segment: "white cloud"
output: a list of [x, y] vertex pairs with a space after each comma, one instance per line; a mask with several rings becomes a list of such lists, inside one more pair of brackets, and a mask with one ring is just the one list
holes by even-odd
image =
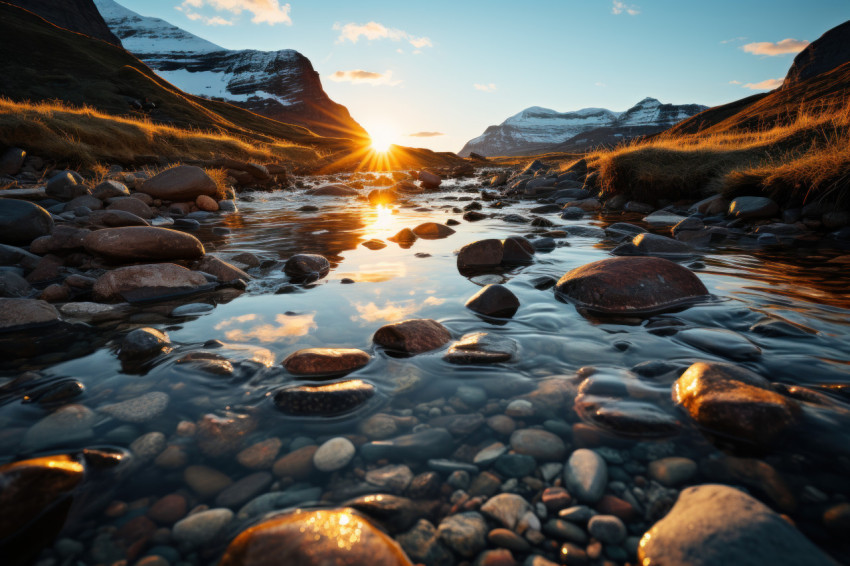
[[431, 131], [421, 131], [416, 133], [407, 134], [407, 137], [435, 137], [447, 135], [443, 132]]
[[741, 81], [736, 80], [733, 80], [729, 81], [729, 84], [734, 85], [740, 85], [742, 84]]
[[748, 83], [743, 85], [743, 87], [752, 90], [772, 90], [778, 88], [783, 84], [784, 80], [780, 78], [778, 79], [769, 79], [762, 81], [758, 83]]
[[497, 90], [497, 86], [493, 83], [485, 84], [480, 84], [476, 83], [473, 85], [476, 90], [487, 92], [492, 92]]
[[389, 70], [384, 73], [371, 72], [359, 69], [344, 71], [338, 71], [329, 76], [329, 79], [336, 82], [349, 82], [355, 84], [369, 84], [373, 86], [383, 85], [390, 86], [394, 86], [401, 84], [402, 80], [393, 80], [392, 75], [392, 71]]
[[743, 45], [742, 49], [746, 52], [758, 55], [775, 56], [798, 53], [808, 46], [809, 42], [805, 40], [799, 40], [788, 38], [775, 43], [769, 42], [756, 42]]
[[619, 0], [613, 0], [612, 13], [618, 15], [623, 13], [627, 13], [628, 15], [637, 16], [640, 12], [637, 6], [633, 5], [628, 5], [623, 2]]
[[336, 43], [343, 43], [347, 40], [355, 44], [362, 37], [370, 41], [380, 39], [389, 39], [393, 41], [406, 41], [419, 50], [424, 47], [433, 47], [431, 40], [427, 37], [422, 37], [414, 36], [400, 29], [389, 28], [377, 22], [372, 21], [365, 24], [348, 23], [344, 25], [338, 23], [334, 24], [333, 29], [341, 32]]
[[176, 9], [186, 14], [189, 19], [203, 22], [208, 25], [233, 25], [234, 21], [225, 19], [220, 16], [206, 16], [196, 11], [208, 6], [218, 12], [227, 12], [239, 17], [244, 11], [253, 14], [251, 19], [253, 23], [266, 23], [270, 25], [279, 24], [293, 25], [290, 15], [291, 5], [287, 4], [280, 5], [279, 0], [184, 0]]

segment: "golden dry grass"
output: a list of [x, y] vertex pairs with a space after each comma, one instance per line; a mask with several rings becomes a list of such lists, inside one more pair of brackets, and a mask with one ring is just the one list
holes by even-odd
[[93, 166], [99, 163], [133, 164], [145, 160], [145, 156], [159, 156], [169, 160], [205, 160], [223, 156], [239, 159], [263, 162], [311, 164], [316, 163], [322, 158], [314, 148], [300, 146], [285, 140], [260, 143], [240, 138], [230, 134], [212, 131], [189, 130], [151, 122], [142, 116], [138, 118], [109, 115], [87, 107], [76, 107], [60, 102], [18, 102], [0, 97], [0, 145], [21, 147], [33, 154], [79, 166]]
[[800, 109], [795, 117], [778, 126], [747, 131], [734, 130], [711, 134], [697, 133], [688, 135], [665, 133], [653, 138], [623, 145], [612, 150], [592, 153], [587, 158], [591, 167], [599, 170], [599, 182], [603, 196], [621, 195], [652, 203], [662, 200], [694, 199], [721, 192], [728, 196], [755, 195], [770, 196], [782, 204], [798, 204], [819, 200], [844, 207], [850, 206], [850, 100], [823, 112]]

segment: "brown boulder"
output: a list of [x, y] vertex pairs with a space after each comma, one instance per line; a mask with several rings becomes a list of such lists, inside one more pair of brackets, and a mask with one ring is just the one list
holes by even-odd
[[594, 262], [572, 270], [564, 275], [558, 282], [555, 288], [558, 295], [569, 299], [581, 308], [604, 314], [644, 314], [674, 308], [708, 295], [708, 291], [696, 275], [684, 267], [665, 259], [652, 257], [618, 257]]
[[457, 266], [459, 270], [468, 269], [474, 269], [499, 266], [503, 260], [504, 250], [503, 243], [497, 239], [486, 239], [467, 244], [460, 249], [457, 259]]
[[755, 373], [731, 364], [711, 362], [699, 362], [694, 364], [675, 382], [672, 395], [675, 402], [685, 408], [698, 425], [719, 434], [760, 444], [768, 443], [799, 419], [801, 412], [798, 402], [774, 391], [768, 381]]
[[155, 198], [172, 201], [178, 201], [193, 200], [200, 195], [205, 195], [213, 197], [217, 195], [217, 187], [215, 182], [202, 168], [195, 166], [181, 165], [166, 170], [145, 181], [139, 190]]
[[224, 261], [217, 257], [209, 255], [207, 255], [193, 266], [195, 270], [204, 272], [213, 275], [223, 282], [227, 282], [240, 279], [248, 282], [252, 278], [247, 273], [229, 263]]
[[451, 334], [442, 324], [430, 319], [412, 319], [405, 321], [386, 325], [378, 329], [373, 338], [375, 343], [389, 350], [409, 354], [416, 354], [440, 348], [451, 339]]
[[425, 189], [435, 189], [439, 187], [442, 181], [442, 179], [438, 175], [425, 171], [419, 171], [418, 175], [418, 179], [422, 184]]
[[219, 566], [276, 566], [282, 564], [289, 564], [301, 566], [318, 566], [332, 564], [368, 564], [372, 566], [412, 566], [411, 562], [397, 543], [350, 508], [301, 511], [270, 519], [244, 531], [229, 545]]
[[284, 272], [291, 277], [296, 279], [317, 277], [321, 278], [327, 275], [330, 269], [330, 265], [327, 259], [321, 255], [313, 254], [296, 254], [288, 259], [284, 266]]
[[138, 261], [145, 260], [157, 260], [198, 259], [204, 255], [204, 247], [198, 239], [191, 235], [179, 231], [155, 227], [134, 227], [105, 228], [94, 232], [85, 237], [84, 246], [88, 252], [114, 260]]
[[200, 195], [195, 199], [195, 203], [199, 210], [210, 212], [215, 212], [219, 210], [219, 205], [217, 201], [213, 198], [209, 196], [205, 195]]
[[370, 354], [358, 349], [330, 348], [309, 348], [296, 351], [288, 356], [282, 363], [286, 370], [296, 375], [313, 376], [334, 376], [343, 375], [365, 366], [371, 359]]
[[23, 326], [50, 324], [60, 320], [59, 313], [53, 306], [42, 300], [18, 298], [0, 298], [0, 331], [5, 332]]
[[200, 287], [207, 284], [206, 278], [200, 273], [191, 271], [183, 267], [173, 264], [166, 263], [162, 264], [136, 265], [118, 268], [103, 275], [94, 283], [93, 292], [96, 299], [105, 301], [119, 299], [123, 293], [145, 288], [184, 290]]
[[433, 222], [428, 222], [419, 225], [412, 229], [412, 232], [417, 236], [424, 239], [441, 239], [449, 236], [455, 233], [455, 230], [446, 225]]

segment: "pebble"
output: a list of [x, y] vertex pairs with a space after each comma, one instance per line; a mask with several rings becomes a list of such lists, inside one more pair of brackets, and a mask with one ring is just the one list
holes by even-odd
[[184, 517], [188, 510], [188, 503], [185, 497], [179, 494], [170, 494], [161, 498], [151, 506], [147, 513], [148, 517], [160, 524], [170, 525], [178, 521]]
[[73, 443], [89, 439], [94, 435], [93, 427], [97, 419], [95, 413], [88, 408], [82, 405], [73, 404], [64, 406], [49, 414], [28, 429], [23, 438], [23, 445], [30, 450], [37, 450], [69, 443]]
[[510, 478], [521, 478], [532, 474], [536, 467], [536, 460], [531, 456], [520, 454], [509, 453], [503, 455], [496, 460], [494, 464], [495, 470], [503, 476]]
[[693, 477], [697, 471], [697, 463], [690, 459], [681, 457], [669, 457], [651, 462], [648, 467], [649, 476], [653, 479], [666, 486], [675, 486], [683, 484]]
[[271, 468], [283, 443], [277, 438], [270, 438], [254, 444], [239, 452], [236, 457], [238, 462], [245, 467], [251, 469], [258, 470]]
[[569, 458], [564, 470], [564, 480], [566, 489], [581, 502], [594, 503], [601, 499], [607, 486], [608, 476], [607, 466], [603, 458], [597, 453], [588, 449], [577, 449]]
[[267, 472], [257, 472], [240, 479], [219, 493], [215, 501], [217, 506], [222, 507], [235, 508], [240, 507], [261, 493], [267, 490], [273, 481], [272, 475]]
[[118, 420], [138, 424], [150, 421], [161, 415], [165, 410], [169, 402], [170, 398], [168, 394], [163, 392], [151, 392], [144, 395], [118, 403], [110, 404], [99, 407], [99, 411], [107, 414]]
[[295, 449], [275, 462], [272, 470], [275, 476], [280, 477], [288, 477], [297, 480], [307, 479], [312, 475], [315, 469], [313, 463], [314, 454], [318, 450], [318, 446], [312, 445], [308, 445]]
[[587, 535], [583, 529], [579, 527], [574, 523], [559, 519], [550, 519], [543, 527], [543, 532], [554, 538], [580, 544], [585, 544], [588, 539]]
[[590, 535], [605, 544], [617, 545], [624, 541], [627, 533], [625, 525], [620, 518], [612, 515], [596, 515], [589, 520], [588, 525], [588, 531]]
[[318, 470], [325, 472], [332, 472], [343, 468], [348, 465], [356, 453], [356, 449], [352, 442], [346, 438], [342, 437], [335, 437], [322, 444], [316, 451], [313, 457], [313, 463]]
[[129, 447], [134, 456], [142, 462], [145, 462], [157, 457], [166, 447], [166, 439], [164, 434], [160, 432], [151, 432], [139, 437], [131, 443]]
[[596, 513], [594, 510], [587, 506], [583, 505], [576, 505], [559, 511], [558, 516], [562, 519], [578, 524], [586, 524]]
[[483, 514], [493, 520], [501, 524], [505, 528], [513, 530], [518, 524], [525, 514], [532, 511], [531, 505], [522, 497], [518, 495], [509, 493], [502, 493], [491, 498], [484, 503], [480, 509]]
[[530, 551], [530, 546], [528, 542], [520, 536], [508, 529], [502, 528], [497, 528], [490, 531], [487, 536], [487, 540], [493, 545], [522, 553], [526, 553]]
[[508, 404], [505, 412], [507, 416], [514, 417], [529, 417], [534, 415], [534, 407], [531, 402], [523, 399], [515, 399]]
[[566, 455], [566, 447], [563, 441], [553, 433], [538, 429], [522, 429], [514, 432], [511, 436], [510, 440], [511, 448], [518, 454], [523, 454], [531, 456], [539, 461], [560, 461], [564, 459]]
[[217, 494], [232, 484], [232, 480], [227, 475], [206, 466], [195, 465], [187, 467], [184, 471], [184, 480], [188, 486], [200, 496], [206, 498]]
[[203, 511], [193, 514], [181, 520], [175, 524], [172, 533], [174, 540], [178, 543], [194, 547], [203, 547], [213, 542], [220, 533], [227, 527], [234, 517], [234, 513], [229, 509], [220, 508]]
[[495, 462], [498, 458], [506, 453], [508, 449], [502, 442], [496, 442], [489, 445], [477, 453], [472, 462], [477, 466], [487, 466]]
[[438, 538], [448, 547], [462, 556], [469, 558], [474, 557], [486, 547], [487, 524], [481, 514], [477, 512], [468, 512], [445, 517], [438, 527]]
[[414, 475], [410, 468], [405, 465], [390, 465], [379, 468], [367, 472], [365, 478], [368, 483], [378, 487], [386, 489], [393, 493], [401, 493], [405, 491], [413, 479]]

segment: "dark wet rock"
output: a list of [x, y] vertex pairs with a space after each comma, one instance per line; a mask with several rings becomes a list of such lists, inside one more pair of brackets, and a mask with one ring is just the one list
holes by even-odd
[[85, 237], [84, 246], [89, 253], [120, 261], [198, 259], [204, 255], [204, 247], [198, 239], [188, 234], [164, 228], [132, 226], [132, 227], [109, 228], [92, 232]]
[[200, 224], [197, 220], [190, 218], [175, 218], [173, 226], [176, 228], [178, 228], [183, 231], [196, 231], [200, 229]]
[[234, 514], [230, 509], [219, 508], [205, 510], [193, 513], [178, 522], [173, 526], [172, 533], [173, 540], [180, 545], [193, 548], [201, 548], [209, 545], [221, 535], [233, 519]]
[[362, 457], [369, 462], [385, 459], [392, 461], [399, 461], [409, 459], [417, 461], [423, 461], [448, 455], [453, 451], [453, 437], [446, 429], [438, 428], [430, 428], [422, 431], [388, 440], [370, 442], [361, 446], [360, 451]]
[[730, 330], [710, 328], [684, 329], [676, 334], [677, 339], [701, 350], [736, 361], [752, 361], [761, 357], [761, 349], [743, 336]]
[[471, 210], [464, 213], [463, 215], [463, 219], [468, 222], [474, 222], [486, 219], [488, 215], [475, 210]]
[[426, 319], [412, 319], [406, 321], [385, 325], [378, 329], [372, 338], [374, 342], [390, 351], [410, 355], [418, 354], [439, 348], [446, 344], [451, 338], [450, 332], [442, 325], [434, 320]]
[[778, 205], [771, 199], [764, 197], [738, 197], [729, 204], [728, 215], [745, 220], [750, 219], [769, 218], [774, 216], [778, 213], [779, 209]]
[[449, 516], [442, 520], [438, 528], [438, 534], [441, 541], [448, 547], [464, 557], [470, 558], [475, 556], [486, 547], [487, 524], [481, 514], [477, 512], [466, 512]]
[[293, 450], [276, 461], [273, 466], [273, 472], [275, 476], [300, 480], [308, 479], [316, 472], [313, 463], [313, 457], [319, 446], [311, 445], [307, 445]]
[[513, 223], [529, 223], [529, 219], [518, 214], [508, 214], [501, 219], [506, 222]]
[[334, 376], [343, 375], [365, 366], [370, 361], [371, 357], [368, 353], [358, 349], [330, 348], [309, 348], [296, 351], [288, 356], [282, 363], [286, 370], [296, 375], [307, 376]]
[[610, 238], [616, 240], [633, 239], [635, 236], [646, 232], [646, 230], [642, 227], [627, 223], [619, 223], [619, 222], [611, 225], [604, 229], [605, 234]]
[[285, 264], [283, 269], [286, 274], [293, 278], [298, 279], [307, 278], [305, 279], [321, 278], [327, 275], [330, 269], [330, 265], [327, 259], [321, 255], [313, 254], [298, 254], [289, 258]]
[[834, 565], [834, 561], [808, 540], [784, 518], [750, 496], [728, 486], [708, 484], [684, 489], [670, 512], [644, 535], [639, 548], [639, 558], [642, 563], [705, 565], [727, 564], [795, 566], [799, 564]]
[[26, 245], [36, 238], [50, 234], [54, 228], [53, 219], [45, 209], [35, 204], [26, 201], [4, 198], [0, 202], [0, 244]]
[[504, 255], [502, 242], [497, 239], [487, 239], [474, 242], [466, 245], [461, 248], [457, 257], [457, 266], [459, 270], [471, 270], [499, 266], [502, 262]]
[[102, 200], [106, 200], [112, 198], [130, 196], [130, 192], [124, 183], [113, 180], [105, 180], [97, 185], [92, 191], [92, 197]]
[[751, 489], [767, 498], [776, 509], [789, 513], [796, 511], [797, 503], [795, 495], [786, 482], [782, 474], [767, 462], [753, 458], [741, 458], [730, 456], [702, 460], [699, 471], [709, 480], [727, 484], [742, 485]]
[[653, 228], [671, 228], [686, 218], [686, 217], [667, 210], [659, 210], [650, 214], [643, 219], [647, 224]]
[[767, 380], [746, 369], [726, 363], [699, 362], [692, 365], [676, 382], [673, 389], [673, 400], [686, 409], [694, 421], [702, 427], [718, 434], [759, 444], [768, 443], [799, 420], [801, 409], [797, 402], [774, 391]]
[[574, 225], [570, 226], [565, 226], [562, 228], [569, 236], [602, 239], [605, 235], [605, 231], [600, 228], [592, 226], [585, 226]]
[[12, 147], [5, 150], [0, 157], [0, 175], [16, 175], [24, 164], [27, 155], [25, 150], [16, 147]]
[[48, 196], [59, 200], [66, 201], [88, 193], [88, 189], [82, 183], [83, 181], [81, 176], [75, 172], [69, 171], [64, 171], [58, 173], [51, 177], [45, 187], [45, 191]]
[[598, 515], [591, 518], [588, 523], [588, 531], [592, 537], [598, 540], [604, 544], [609, 544], [613, 545], [620, 544], [625, 538], [627, 534], [626, 527], [620, 518], [612, 515]]
[[207, 279], [200, 273], [191, 271], [175, 264], [165, 263], [163, 264], [135, 265], [118, 268], [103, 275], [95, 282], [93, 289], [94, 296], [97, 300], [108, 301], [119, 299], [123, 297], [127, 299], [134, 298], [138, 295], [152, 296], [173, 294], [177, 295], [198, 290], [206, 287]]
[[605, 314], [642, 314], [674, 308], [708, 295], [708, 291], [699, 279], [689, 270], [666, 259], [649, 257], [622, 257], [597, 261], [572, 270], [563, 276], [556, 285], [556, 293], [573, 301], [580, 307]]
[[222, 414], [205, 414], [197, 423], [197, 432], [195, 436], [198, 447], [205, 456], [214, 457], [235, 454], [243, 448], [245, 438], [254, 431], [257, 425], [256, 419], [249, 415], [242, 415], [230, 412], [226, 412]]
[[378, 239], [371, 239], [360, 244], [368, 249], [373, 250], [380, 250], [388, 246], [382, 241]]
[[50, 413], [28, 429], [22, 438], [22, 444], [26, 449], [34, 451], [65, 444], [87, 441], [94, 435], [93, 428], [97, 420], [95, 413], [83, 405], [73, 404], [67, 404]]
[[491, 529], [486, 538], [492, 545], [521, 553], [528, 553], [531, 549], [530, 544], [523, 538], [509, 529], [501, 528]]
[[411, 530], [396, 537], [396, 539], [410, 558], [416, 562], [432, 566], [452, 566], [456, 563], [453, 554], [440, 542], [436, 526], [422, 518]]
[[124, 359], [152, 357], [171, 350], [171, 343], [167, 334], [156, 329], [152, 328], [139, 328], [128, 333], [122, 341], [118, 356]]
[[359, 194], [358, 190], [348, 185], [340, 183], [335, 183], [313, 188], [306, 190], [305, 194], [316, 196], [336, 196], [340, 197], [351, 196], [355, 196]]
[[274, 402], [278, 409], [286, 414], [294, 416], [334, 416], [352, 411], [364, 404], [376, 394], [375, 386], [360, 380], [347, 380], [341, 382], [312, 386], [303, 385], [287, 386], [278, 390], [274, 395]]
[[512, 236], [504, 240], [502, 262], [508, 265], [519, 265], [528, 264], [533, 262], [533, 256], [535, 252], [534, 246], [527, 239], [520, 236]]
[[369, 564], [375, 566], [413, 566], [396, 542], [350, 508], [320, 510], [300, 511], [272, 518], [244, 531], [231, 542], [220, 562], [220, 566], [272, 566], [280, 564], [290, 564], [302, 566], [319, 566], [329, 564]]
[[807, 327], [782, 320], [772, 319], [767, 319], [756, 323], [750, 327], [749, 331], [763, 336], [774, 337], [788, 337], [793, 338], [810, 336], [817, 333], [816, 331]]
[[585, 449], [579, 449], [574, 451], [567, 461], [564, 470], [564, 486], [578, 501], [586, 503], [595, 503], [601, 499], [607, 486], [608, 478], [607, 464], [599, 454], [591, 450]]
[[171, 201], [193, 201], [200, 195], [215, 197], [217, 193], [217, 187], [214, 180], [200, 167], [185, 165], [181, 165], [166, 170], [145, 181], [139, 191], [147, 194], [154, 198]]
[[603, 429], [623, 436], [662, 437], [678, 434], [681, 425], [676, 417], [655, 404], [638, 400], [613, 398], [602, 395], [587, 395], [583, 394], [576, 397], [575, 408], [583, 419], [592, 423]]
[[443, 224], [428, 222], [419, 225], [412, 229], [412, 232], [417, 236], [424, 239], [440, 239], [445, 238], [455, 233], [455, 230]]
[[549, 237], [542, 237], [544, 238], [539, 238], [532, 241], [532, 245], [536, 251], [548, 252], [554, 250], [557, 246], [557, 242], [553, 238]]
[[408, 228], [404, 228], [393, 236], [387, 238], [389, 241], [397, 243], [401, 245], [407, 244], [411, 244], [416, 241], [417, 237], [415, 233]]
[[447, 361], [454, 364], [478, 364], [501, 363], [511, 361], [516, 354], [517, 348], [516, 342], [509, 338], [482, 332], [465, 335], [451, 346], [443, 358]]
[[51, 325], [61, 320], [58, 311], [50, 304], [42, 300], [19, 298], [0, 298], [0, 332], [16, 331], [30, 327]]
[[693, 252], [687, 244], [681, 241], [651, 233], [643, 233], [634, 237], [631, 242], [621, 244], [612, 251], [612, 254], [623, 256], [640, 256], [644, 255], [663, 256], [683, 256], [692, 255]]
[[147, 220], [151, 219], [155, 215], [151, 207], [138, 199], [131, 197], [120, 197], [112, 199], [106, 210], [111, 211], [117, 211], [126, 212]]
[[85, 237], [92, 233], [88, 230], [82, 229], [67, 225], [57, 225], [49, 236], [43, 236], [33, 241], [30, 245], [30, 252], [37, 254], [44, 255], [49, 253], [64, 252], [83, 248]]
[[[431, 502], [419, 502], [403, 497], [387, 494], [367, 495], [347, 501], [345, 505], [354, 509], [375, 520], [392, 534], [407, 531], [417, 523], [423, 515], [431, 515], [429, 508], [434, 506]], [[382, 469], [394, 469], [401, 470], [406, 468], [409, 473], [407, 466], [401, 465], [397, 466], [388, 466]]]
[[103, 209], [103, 203], [98, 199], [90, 195], [83, 195], [73, 199], [67, 203], [64, 208], [65, 213], [69, 211], [73, 212], [81, 208], [88, 209], [88, 212]]
[[29, 283], [22, 277], [13, 271], [4, 270], [0, 272], [0, 297], [11, 298], [21, 298], [26, 297], [31, 293], [32, 289]]
[[678, 486], [690, 480], [697, 473], [697, 464], [692, 459], [681, 457], [668, 457], [650, 462], [648, 467], [648, 471], [650, 478], [666, 486]]
[[250, 281], [251, 276], [235, 266], [217, 257], [210, 255], [205, 255], [202, 259], [193, 266], [195, 270], [210, 274], [216, 277], [219, 281], [228, 282], [237, 280]]
[[88, 222], [95, 225], [101, 225], [107, 227], [147, 226], [150, 225], [148, 221], [132, 213], [120, 210], [109, 210], [105, 211], [95, 211], [88, 216]]
[[576, 220], [582, 218], [584, 212], [581, 208], [573, 206], [570, 206], [563, 208], [560, 214], [560, 217], [565, 220]]
[[277, 510], [288, 509], [303, 503], [315, 503], [320, 498], [322, 491], [319, 487], [306, 487], [302, 484], [298, 484], [284, 491], [273, 491], [259, 495], [240, 508], [236, 517], [241, 520], [255, 518]]
[[518, 298], [508, 288], [498, 284], [490, 284], [481, 289], [466, 302], [465, 307], [485, 316], [500, 318], [510, 318], [515, 314], [520, 305]]
[[505, 477], [510, 478], [521, 478], [533, 474], [536, 467], [536, 462], [534, 458], [528, 455], [510, 453], [500, 456], [494, 463], [494, 468], [496, 472]]

